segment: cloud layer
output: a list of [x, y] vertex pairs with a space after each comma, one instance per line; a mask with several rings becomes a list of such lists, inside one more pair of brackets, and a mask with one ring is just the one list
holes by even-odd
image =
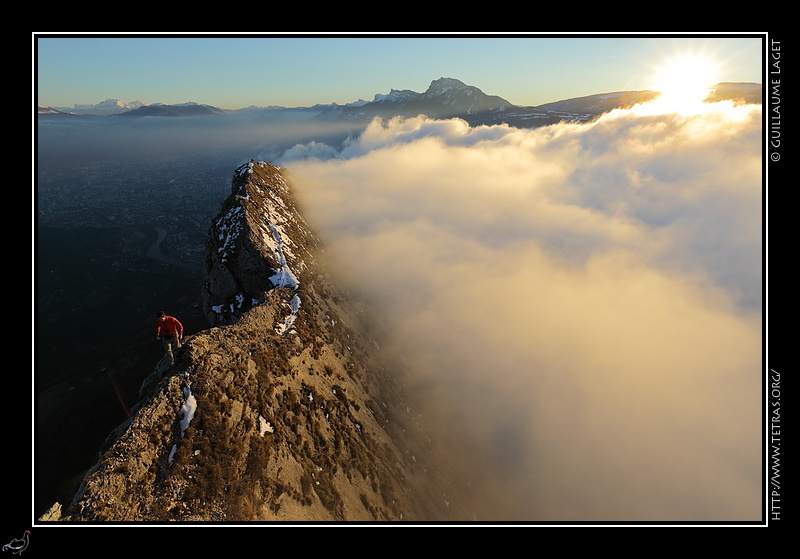
[[292, 171], [306, 214], [328, 243], [330, 255], [345, 278], [369, 297], [391, 333], [391, 348], [405, 357], [420, 411], [473, 489], [474, 517], [480, 520], [628, 521], [759, 520], [761, 511], [761, 362], [762, 240], [761, 107], [719, 104], [700, 114], [685, 116], [641, 110], [616, 111], [591, 124], [523, 130], [502, 126], [472, 128], [460, 120], [401, 119], [376, 122], [339, 150], [324, 144], [297, 145], [278, 162]]

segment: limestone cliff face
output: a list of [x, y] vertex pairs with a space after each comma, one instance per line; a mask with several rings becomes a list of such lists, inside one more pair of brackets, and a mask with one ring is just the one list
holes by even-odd
[[288, 181], [280, 169], [265, 163], [250, 162], [235, 171], [231, 195], [210, 228], [203, 302], [212, 328], [188, 337], [173, 367], [161, 362], [142, 388], [141, 400], [129, 420], [113, 433], [95, 468], [88, 474], [71, 504], [55, 508], [41, 520], [102, 521], [324, 521], [455, 520], [453, 489], [429, 462], [429, 443], [400, 391], [401, 375], [382, 359], [364, 313], [335, 284], [317, 260], [319, 244], [296, 208]]
[[[252, 162], [236, 170], [232, 183], [232, 192], [211, 227], [208, 241], [203, 302], [206, 315], [212, 325], [232, 324], [252, 307], [263, 303], [267, 292], [280, 287], [289, 298], [288, 303], [293, 306], [299, 305], [299, 280], [314, 260], [314, 252], [318, 249], [317, 242], [295, 206], [287, 181], [278, 169], [263, 162]], [[298, 310], [293, 308], [280, 328], [287, 331]]]

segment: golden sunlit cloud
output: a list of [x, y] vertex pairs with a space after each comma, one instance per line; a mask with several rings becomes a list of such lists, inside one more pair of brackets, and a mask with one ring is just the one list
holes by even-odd
[[311, 223], [326, 241], [326, 256], [351, 288], [365, 295], [389, 336], [380, 343], [382, 353], [403, 356], [404, 381], [439, 453], [469, 468], [462, 489], [475, 488], [475, 520], [640, 521], [759, 520], [761, 513], [760, 421], [761, 303], [761, 107], [705, 102], [708, 111], [687, 115], [675, 111], [647, 114], [623, 109], [584, 125], [564, 124], [525, 130], [505, 126], [472, 128], [461, 121], [436, 121], [425, 117], [377, 121], [334, 156], [314, 145], [298, 159], [282, 160], [297, 180], [297, 194]]

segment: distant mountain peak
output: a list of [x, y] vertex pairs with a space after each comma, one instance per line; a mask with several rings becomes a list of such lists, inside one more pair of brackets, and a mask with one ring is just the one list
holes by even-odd
[[372, 102], [337, 108], [336, 114], [322, 115], [326, 118], [341, 116], [346, 119], [359, 120], [388, 116], [402, 116], [411, 117], [423, 114], [433, 118], [443, 118], [458, 117], [499, 111], [512, 106], [510, 102], [498, 96], [486, 94], [477, 87], [468, 85], [456, 78], [442, 77], [432, 81], [424, 93], [420, 93], [407, 89], [401, 90], [393, 89], [387, 94], [376, 94]]
[[478, 89], [473, 86], [469, 86], [458, 79], [442, 77], [432, 81], [425, 93], [427, 95], [436, 95], [444, 93], [452, 89]]
[[158, 103], [144, 106], [122, 113], [117, 116], [128, 118], [135, 118], [152, 116], [165, 117], [185, 117], [208, 116], [225, 115], [224, 111], [215, 107], [208, 105], [200, 104], [193, 102], [171, 105]]

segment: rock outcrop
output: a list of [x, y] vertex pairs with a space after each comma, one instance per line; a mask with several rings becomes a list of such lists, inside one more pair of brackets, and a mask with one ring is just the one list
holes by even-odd
[[[236, 170], [232, 183], [232, 192], [211, 226], [206, 254], [206, 267], [203, 300], [205, 314], [212, 326], [235, 323], [247, 310], [263, 303], [267, 292], [279, 288], [289, 296], [289, 305], [299, 305], [299, 278], [315, 260], [315, 253], [320, 247], [296, 207], [287, 182], [277, 169], [264, 163], [252, 162]], [[285, 332], [297, 312], [296, 308], [281, 326]]]
[[128, 420], [111, 435], [97, 462], [68, 506], [55, 505], [42, 519], [81, 522], [128, 521], [409, 521], [457, 519], [455, 489], [430, 461], [431, 444], [402, 393], [402, 374], [381, 356], [368, 315], [333, 281], [319, 260], [321, 247], [295, 205], [287, 179], [278, 167], [253, 161], [235, 170], [232, 192], [210, 229], [203, 303], [212, 327], [188, 337], [172, 367], [162, 361], [142, 386], [141, 399]]

